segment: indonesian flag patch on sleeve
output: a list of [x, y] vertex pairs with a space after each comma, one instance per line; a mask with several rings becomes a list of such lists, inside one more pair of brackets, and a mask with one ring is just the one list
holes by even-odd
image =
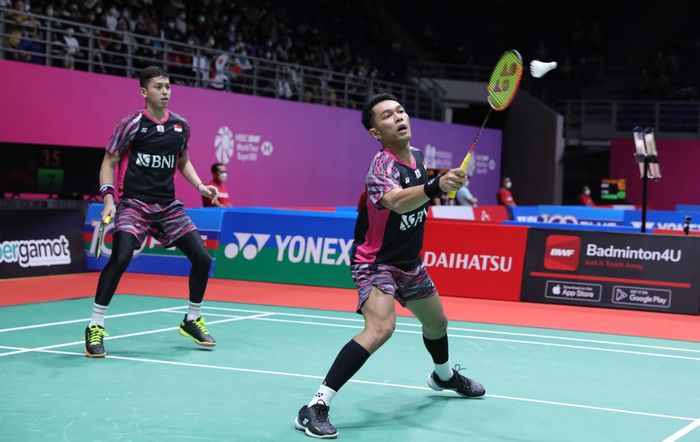
[[182, 132], [182, 129], [183, 131], [182, 125], [178, 124], [174, 124], [174, 131], [177, 132]]

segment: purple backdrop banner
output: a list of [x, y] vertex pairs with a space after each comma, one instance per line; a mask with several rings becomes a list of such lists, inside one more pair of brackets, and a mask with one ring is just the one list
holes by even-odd
[[[187, 118], [191, 125], [190, 156], [201, 178], [206, 181], [210, 179], [209, 165], [218, 161], [228, 164], [229, 176], [228, 186], [234, 205], [305, 206], [354, 205], [362, 189], [369, 162], [380, 146], [361, 127], [359, 111], [187, 87], [174, 85], [170, 108]], [[0, 94], [3, 106], [0, 121], [0, 142], [31, 143], [93, 147], [104, 147], [118, 120], [143, 106], [136, 80], [0, 60]], [[458, 166], [476, 133], [476, 127], [412, 119], [413, 138], [412, 145], [424, 152], [429, 167], [445, 168]], [[486, 128], [477, 147], [471, 189], [482, 205], [494, 204], [501, 168], [501, 131]], [[198, 193], [179, 176], [176, 181], [178, 197], [191, 207], [202, 205]]]

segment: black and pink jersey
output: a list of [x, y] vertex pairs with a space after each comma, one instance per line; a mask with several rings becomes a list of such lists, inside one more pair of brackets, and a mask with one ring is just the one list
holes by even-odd
[[180, 116], [167, 110], [163, 119], [159, 121], [152, 117], [143, 109], [124, 119], [118, 123], [107, 148], [108, 152], [120, 157], [118, 169], [117, 188], [120, 197], [137, 199], [146, 203], [165, 203], [175, 200], [174, 176], [179, 158], [187, 154], [190, 129], [188, 122]]
[[352, 264], [372, 263], [377, 264], [388, 264], [404, 270], [411, 270], [421, 264], [420, 252], [423, 242], [424, 226], [430, 204], [427, 202], [422, 206], [408, 213], [400, 214], [383, 207], [379, 202], [385, 194], [394, 189], [407, 188], [424, 184], [429, 180], [423, 164], [423, 157], [420, 151], [411, 148], [412, 160], [410, 164], [403, 162], [385, 149], [375, 155], [366, 178], [366, 200], [359, 213], [355, 228], [352, 258]]

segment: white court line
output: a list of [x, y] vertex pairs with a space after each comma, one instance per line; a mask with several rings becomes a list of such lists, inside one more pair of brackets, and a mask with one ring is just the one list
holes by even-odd
[[[516, 343], [549, 347], [562, 348], [566, 348], [616, 353], [655, 357], [662, 358], [700, 361], [700, 357], [696, 357], [644, 352], [607, 348], [583, 346], [553, 343], [499, 338], [453, 334], [451, 333], [447, 335], [451, 338], [455, 338], [501, 342]], [[362, 329], [364, 326], [356, 325], [339, 324], [305, 321], [300, 321], [261, 317], [253, 317], [250, 319], [273, 322], [314, 325], [328, 327]], [[421, 331], [406, 330], [396, 329], [394, 333], [419, 334], [423, 335]], [[228, 315], [205, 313], [209, 316], [221, 317], [225, 317]], [[280, 313], [277, 315], [284, 315]]]
[[[0, 357], [4, 357], [33, 351], [46, 350], [71, 346], [74, 345], [83, 344], [85, 340], [80, 340], [67, 343], [41, 347], [38, 347], [34, 349], [29, 349], [19, 350], [1, 354]], [[179, 325], [178, 327], [171, 327], [119, 335], [105, 337], [104, 340], [112, 340], [130, 337], [152, 334], [158, 333], [166, 331], [171, 331], [179, 329]], [[267, 316], [273, 315], [275, 314], [273, 312], [249, 316], [237, 316], [226, 319], [208, 322], [207, 322], [208, 325], [231, 322], [248, 319], [255, 319]]]
[[[549, 335], [496, 331], [455, 327], [449, 327], [449, 330], [488, 334], [529, 337], [589, 343], [603, 344], [660, 350], [695, 353], [700, 353], [700, 350], [661, 346], [610, 341], [567, 337]], [[328, 316], [265, 311], [259, 310], [213, 307], [208, 306], [203, 309], [207, 311], [213, 310], [252, 313], [274, 313], [275, 315], [305, 318], [326, 319], [341, 321], [363, 323], [364, 319], [347, 318]], [[83, 322], [88, 322], [90, 318], [39, 324], [4, 329], [0, 329], [0, 333], [68, 324]], [[180, 306], [168, 308], [149, 310], [121, 314], [109, 315], [105, 318], [115, 318], [162, 312], [169, 312], [186, 308], [186, 306]], [[398, 322], [396, 326], [421, 327], [421, 324]], [[531, 341], [504, 341], [508, 342], [516, 342], [538, 344]], [[570, 348], [597, 349], [596, 347], [575, 347]], [[657, 355], [652, 353], [637, 353], [644, 355]], [[209, 316], [217, 316], [212, 313], [208, 313]], [[473, 339], [480, 339], [478, 336]], [[695, 360], [693, 357], [688, 359]]]
[[[235, 367], [201, 364], [121, 356], [109, 355], [105, 358], [110, 359], [152, 363], [229, 371], [293, 377], [322, 380], [324, 376], [311, 375], [296, 373], [251, 369]], [[558, 406], [633, 415], [687, 421], [694, 421], [694, 418], [621, 409], [552, 401], [499, 395], [487, 394], [486, 397], [507, 400]], [[348, 382], [357, 384], [372, 385], [433, 392], [433, 390], [427, 387], [401, 384], [350, 379]], [[0, 346], [1, 349], [7, 349], [34, 352], [78, 356], [85, 357], [83, 353], [50, 350], [38, 348], [25, 348]]]
[[[568, 337], [549, 335], [525, 333], [496, 331], [478, 329], [455, 327], [448, 327], [449, 330], [462, 331], [477, 333], [539, 338], [589, 343], [603, 344], [662, 350], [696, 353], [700, 353], [700, 350], [672, 347], [621, 342]], [[299, 314], [276, 312], [280, 316], [286, 316], [319, 319], [326, 319], [364, 323], [364, 319], [345, 318], [330, 316]], [[205, 306], [204, 311], [214, 310], [229, 311], [252, 313], [262, 313], [266, 311], [243, 309], [213, 307]], [[412, 327], [421, 327], [421, 324], [411, 323], [397, 322], [397, 325], [402, 325]], [[590, 332], [577, 332], [580, 333], [592, 333]], [[508, 324], [501, 324], [507, 327]]]
[[678, 440], [700, 426], [700, 419], [697, 419], [686, 426], [672, 435], [663, 440], [663, 442], [674, 442]]
[[[79, 319], [56, 322], [45, 323], [2, 329], [0, 329], [0, 333], [7, 332], [38, 328], [69, 324], [84, 322], [88, 322], [92, 318], [82, 318], [84, 319]], [[161, 312], [167, 312], [185, 308], [188, 306], [177, 306], [179, 307], [174, 307], [158, 309], [139, 311], [127, 313], [110, 315], [105, 316], [105, 318], [115, 318], [133, 316]]]

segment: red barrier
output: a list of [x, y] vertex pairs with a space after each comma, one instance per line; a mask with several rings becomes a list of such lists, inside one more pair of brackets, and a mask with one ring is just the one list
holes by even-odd
[[528, 227], [510, 226], [430, 219], [426, 223], [424, 244], [422, 254], [423, 260], [440, 294], [450, 296], [519, 301]]
[[[658, 229], [657, 229], [656, 228], [652, 230], [652, 233], [656, 234], [671, 235], [685, 235], [685, 232], [681, 230]], [[689, 231], [688, 236], [700, 236], [700, 232], [696, 231]]]
[[495, 223], [500, 223], [509, 219], [507, 211], [505, 206], [477, 206], [474, 210], [475, 221]]

